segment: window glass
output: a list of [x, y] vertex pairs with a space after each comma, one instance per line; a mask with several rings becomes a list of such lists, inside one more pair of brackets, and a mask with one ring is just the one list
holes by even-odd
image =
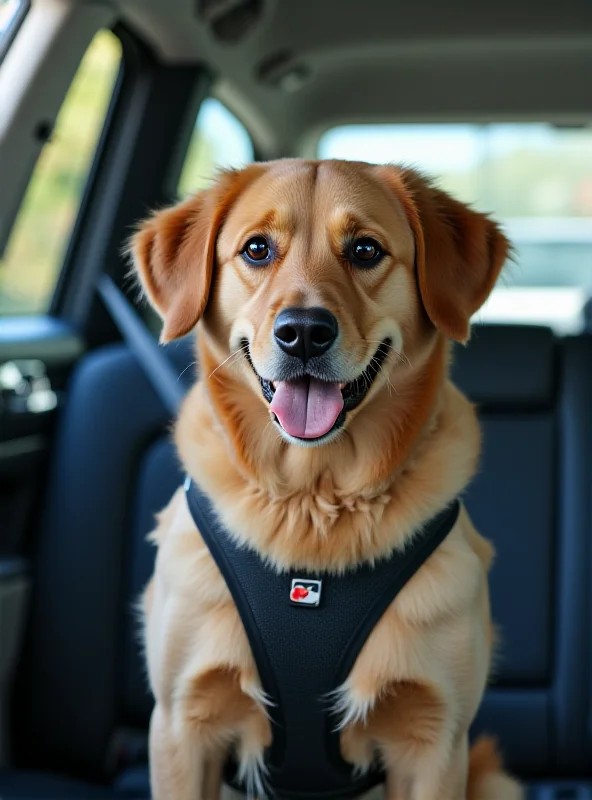
[[121, 59], [121, 43], [111, 31], [99, 31], [87, 50], [65, 99], [49, 142], [42, 149], [0, 265], [0, 315], [43, 313], [48, 309], [76, 218], [117, 77]]
[[202, 103], [196, 121], [179, 182], [178, 193], [183, 196], [193, 193], [207, 186], [218, 169], [244, 166], [254, 159], [252, 142], [244, 125], [223, 105], [211, 97]]
[[356, 159], [380, 163], [391, 162], [414, 166], [435, 178], [438, 184], [453, 195], [500, 220], [515, 247], [515, 256], [504, 271], [499, 286], [481, 315], [485, 319], [549, 323], [560, 329], [569, 330], [580, 325], [579, 313], [586, 298], [592, 295], [592, 128], [562, 128], [543, 123], [522, 124], [435, 124], [349, 125], [327, 131], [319, 142], [319, 157]]

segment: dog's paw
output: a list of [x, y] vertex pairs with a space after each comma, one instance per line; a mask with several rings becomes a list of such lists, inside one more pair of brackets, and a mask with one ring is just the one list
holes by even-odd
[[241, 675], [240, 687], [243, 693], [254, 701], [260, 710], [267, 716], [269, 716], [269, 708], [276, 705], [266, 692], [262, 688], [256, 673], [252, 672], [243, 671]]
[[326, 695], [332, 712], [338, 720], [335, 730], [342, 730], [354, 724], [366, 724], [369, 715], [375, 707], [377, 696], [375, 692], [365, 692], [351, 685], [347, 680], [342, 686]]
[[247, 791], [248, 800], [262, 800], [272, 795], [268, 788], [268, 770], [264, 760], [265, 751], [272, 741], [271, 727], [268, 717], [259, 711], [246, 716], [239, 729], [239, 737], [236, 748], [239, 769], [238, 776]]
[[250, 753], [248, 746], [243, 743], [238, 749], [239, 763], [238, 776], [239, 780], [246, 790], [247, 796], [247, 800], [265, 800], [270, 794], [268, 788], [268, 770], [264, 760], [263, 752]]

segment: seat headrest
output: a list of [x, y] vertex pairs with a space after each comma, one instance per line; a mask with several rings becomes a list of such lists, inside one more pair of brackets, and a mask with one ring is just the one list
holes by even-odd
[[452, 376], [455, 383], [474, 402], [482, 406], [511, 408], [515, 407], [536, 408], [549, 407], [553, 401], [555, 386], [556, 341], [551, 329], [545, 327], [520, 325], [474, 325], [468, 346], [457, 346], [453, 354]]

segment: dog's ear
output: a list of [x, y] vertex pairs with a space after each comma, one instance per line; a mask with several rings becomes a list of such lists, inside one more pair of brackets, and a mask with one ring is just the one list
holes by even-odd
[[415, 237], [417, 278], [422, 301], [428, 317], [436, 327], [452, 339], [464, 343], [469, 339], [471, 317], [482, 305], [492, 290], [510, 250], [510, 244], [499, 228], [487, 215], [479, 213], [435, 187], [415, 170], [384, 167], [379, 171], [403, 205]]
[[166, 342], [184, 335], [194, 327], [206, 307], [213, 270], [216, 231], [214, 215], [215, 207], [211, 200], [211, 190], [207, 190], [178, 205], [158, 212], [142, 223], [130, 243], [130, 251], [133, 257], [134, 265], [149, 301], [164, 320], [160, 341]]
[[128, 245], [135, 268], [149, 300], [164, 321], [161, 337], [162, 343], [184, 336], [195, 326], [206, 308], [215, 264], [217, 235], [231, 206], [245, 186], [261, 173], [261, 169], [254, 165], [244, 170], [224, 172], [213, 186], [173, 207], [157, 212], [141, 224]]

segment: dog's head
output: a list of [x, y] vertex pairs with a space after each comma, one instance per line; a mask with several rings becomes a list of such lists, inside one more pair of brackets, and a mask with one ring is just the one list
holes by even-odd
[[141, 226], [132, 243], [135, 263], [149, 298], [164, 320], [162, 340], [174, 339], [190, 331], [201, 317], [203, 333], [220, 369], [232, 369], [268, 409], [284, 440], [301, 445], [329, 443], [376, 395], [397, 384], [397, 370], [404, 370], [442, 335], [465, 343], [468, 337], [471, 317], [489, 295], [507, 255], [509, 243], [491, 220], [441, 192], [414, 171], [352, 162], [287, 160], [254, 165], [242, 171], [224, 173], [213, 186], [174, 208], [159, 212]]

